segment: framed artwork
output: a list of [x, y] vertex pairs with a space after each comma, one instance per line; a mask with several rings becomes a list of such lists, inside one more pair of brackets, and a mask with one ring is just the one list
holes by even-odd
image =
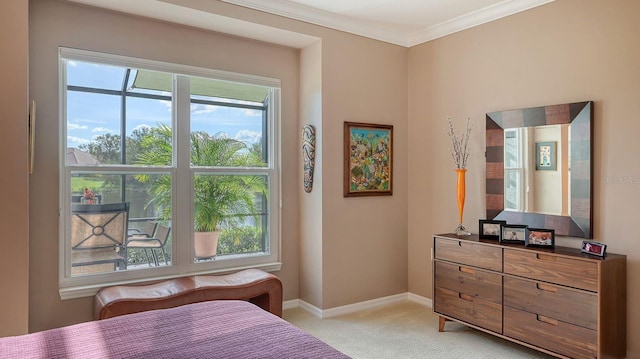
[[506, 225], [508, 223], [502, 220], [479, 220], [479, 239], [490, 239], [499, 240], [501, 228], [502, 225]]
[[525, 239], [527, 234], [527, 230], [528, 226], [526, 225], [514, 225], [508, 224], [506, 225], [502, 225], [501, 228], [499, 242], [502, 243], [508, 243], [525, 244]]
[[393, 146], [393, 126], [350, 122], [344, 122], [344, 197], [392, 195]]
[[536, 170], [556, 170], [556, 142], [538, 142], [534, 145], [536, 146], [535, 152], [536, 158]]
[[534, 247], [555, 248], [555, 230], [551, 229], [528, 228], [528, 232], [525, 241], [525, 246], [530, 247]]
[[606, 249], [606, 245], [605, 244], [592, 241], [583, 241], [581, 247], [581, 251], [582, 253], [586, 253], [592, 255], [603, 257], [605, 256]]

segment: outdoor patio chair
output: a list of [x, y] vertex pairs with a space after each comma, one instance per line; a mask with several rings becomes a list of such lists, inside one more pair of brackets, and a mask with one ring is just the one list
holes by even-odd
[[121, 269], [126, 269], [126, 248], [125, 243], [127, 234], [129, 203], [112, 203], [114, 204], [94, 205], [72, 204], [71, 227], [71, 247], [72, 267], [86, 266], [110, 263], [114, 263], [114, 270]]
[[[126, 245], [127, 249], [144, 249], [146, 255], [148, 249], [151, 251], [155, 265], [159, 266], [158, 256], [156, 250], [161, 249], [166, 266], [168, 263], [167, 254], [164, 247], [169, 237], [171, 231], [171, 227], [158, 224], [156, 232], [154, 237], [149, 237], [142, 235], [133, 235], [128, 238]], [[148, 255], [146, 256], [150, 267], [152, 265]]]

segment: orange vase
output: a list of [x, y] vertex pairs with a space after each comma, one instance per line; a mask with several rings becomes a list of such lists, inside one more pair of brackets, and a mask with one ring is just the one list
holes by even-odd
[[455, 229], [454, 233], [460, 236], [463, 235], [468, 235], [472, 234], [463, 226], [463, 216], [465, 200], [465, 196], [466, 186], [465, 180], [467, 169], [456, 169], [457, 177], [457, 196], [459, 215], [459, 224]]

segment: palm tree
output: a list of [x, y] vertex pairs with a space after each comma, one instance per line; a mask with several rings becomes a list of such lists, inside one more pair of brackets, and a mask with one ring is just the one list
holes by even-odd
[[[259, 212], [255, 202], [256, 195], [267, 195], [267, 185], [264, 177], [257, 175], [225, 175], [204, 173], [194, 174], [194, 227], [196, 234], [196, 258], [210, 258], [215, 256], [217, 243], [221, 228], [234, 230], [242, 227], [247, 216], [254, 218], [257, 224]], [[192, 132], [191, 137], [191, 151], [190, 158], [192, 166], [213, 167], [251, 167], [266, 166], [259, 154], [250, 150], [245, 143], [229, 138], [222, 134], [210, 135], [203, 132]], [[170, 165], [172, 157], [171, 127], [162, 124], [152, 129], [142, 141], [137, 163], [143, 165]], [[154, 204], [161, 209], [162, 216], [167, 220], [171, 218], [171, 181], [169, 176], [152, 177], [146, 174], [136, 175], [138, 181], [149, 184], [149, 190], [152, 198], [148, 205]]]

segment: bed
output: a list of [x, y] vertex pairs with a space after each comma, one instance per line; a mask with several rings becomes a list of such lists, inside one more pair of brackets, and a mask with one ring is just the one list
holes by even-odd
[[167, 309], [154, 310], [119, 316], [20, 336], [0, 338], [0, 358], [6, 359], [51, 358], [203, 358], [312, 358], [324, 359], [349, 357], [325, 343], [278, 317], [249, 302], [241, 300], [216, 300], [190, 304]]

